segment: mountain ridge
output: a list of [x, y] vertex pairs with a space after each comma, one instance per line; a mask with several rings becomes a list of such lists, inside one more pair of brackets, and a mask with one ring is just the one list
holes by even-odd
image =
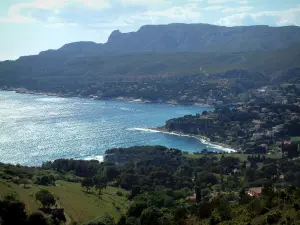
[[[222, 101], [231, 101], [235, 95], [260, 86], [282, 82], [298, 82], [298, 68], [300, 68], [300, 27], [291, 26], [283, 27], [254, 26], [229, 28], [212, 25], [193, 24], [173, 24], [157, 26], [150, 25], [141, 27], [138, 31], [123, 34], [119, 31], [113, 32], [106, 44], [99, 44], [92, 42], [82, 42], [70, 43], [57, 50], [50, 50], [42, 52], [38, 55], [22, 57], [15, 61], [8, 61], [0, 62], [0, 88], [15, 90], [19, 88], [24, 88], [30, 91], [46, 93], [59, 93], [65, 96], [95, 96], [100, 99], [108, 99], [122, 97], [144, 99], [156, 102], [172, 102], [175, 98], [177, 102], [187, 104], [197, 103], [199, 99], [212, 97]], [[209, 94], [211, 90], [215, 90], [213, 94]]]
[[120, 30], [113, 30], [106, 43], [98, 43], [90, 41], [83, 41], [68, 43], [56, 50], [48, 50], [40, 52], [38, 55], [62, 53], [78, 57], [106, 55], [119, 55], [149, 53], [166, 53], [189, 52], [199, 52], [203, 53], [214, 52], [240, 52], [263, 51], [269, 51], [283, 49], [300, 39], [300, 27], [296, 26], [270, 27], [266, 25], [244, 26], [229, 27], [207, 24], [195, 24], [174, 23], [163, 25], [147, 25], [141, 26], [136, 32], [126, 32], [122, 33]]

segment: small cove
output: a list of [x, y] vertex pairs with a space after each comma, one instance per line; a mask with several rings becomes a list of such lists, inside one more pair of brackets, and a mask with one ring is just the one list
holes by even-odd
[[51, 96], [26, 94], [20, 94], [12, 92], [0, 91], [0, 146], [1, 162], [34, 166], [39, 165], [46, 161], [60, 158], [93, 159], [102, 160], [105, 149], [124, 147], [128, 147], [138, 145], [163, 145], [168, 147], [177, 148], [183, 151], [194, 152], [200, 151], [205, 148], [211, 151], [217, 151], [221, 148], [207, 143], [202, 143], [193, 137], [175, 135], [157, 132], [151, 132], [142, 129], [161, 126], [169, 119], [186, 115], [200, 113], [211, 108], [195, 106], [178, 106], [163, 104], [153, 104], [130, 102], [115, 100], [104, 101], [79, 98], [63, 98]]

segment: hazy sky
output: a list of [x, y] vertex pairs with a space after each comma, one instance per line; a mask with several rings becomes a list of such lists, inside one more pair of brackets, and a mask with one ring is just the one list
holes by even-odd
[[108, 37], [113, 30], [118, 29], [122, 32], [136, 31], [141, 26], [147, 24], [165, 24], [177, 22], [188, 23], [208, 23], [229, 26], [242, 25], [265, 24], [273, 26], [295, 25], [300, 26], [300, 0], [242, 0], [238, 1], [232, 0], [123, 0], [0, 0], [0, 60], [11, 59], [15, 59], [22, 55], [36, 54], [43, 50], [52, 49], [56, 49], [69, 42], [84, 41], [106, 42]]

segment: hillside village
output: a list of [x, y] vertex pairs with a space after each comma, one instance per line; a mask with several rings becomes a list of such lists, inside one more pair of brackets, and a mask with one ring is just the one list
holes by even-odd
[[212, 142], [221, 143], [233, 148], [239, 152], [246, 153], [265, 153], [282, 154], [282, 145], [291, 145], [293, 141], [299, 140], [300, 132], [298, 128], [300, 124], [300, 110], [299, 103], [300, 98], [299, 85], [291, 84], [284, 84], [276, 87], [265, 87], [253, 90], [246, 93], [239, 97], [244, 97], [244, 101], [240, 101], [232, 104], [219, 104], [215, 105], [216, 109], [213, 111], [195, 115], [188, 115], [181, 118], [172, 119], [166, 122], [165, 126], [158, 128], [163, 130], [194, 135], [197, 137], [207, 139]]

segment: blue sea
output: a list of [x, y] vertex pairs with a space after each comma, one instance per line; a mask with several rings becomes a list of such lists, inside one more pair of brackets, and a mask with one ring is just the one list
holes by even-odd
[[169, 119], [186, 115], [200, 113], [204, 110], [212, 110], [211, 108], [191, 106], [175, 106], [164, 104], [151, 104], [131, 102], [112, 100], [106, 101], [78, 98], [68, 98], [52, 97], [41, 95], [20, 94], [12, 92], [0, 91], [0, 161], [6, 163], [19, 164], [32, 166], [39, 165], [46, 161], [53, 160], [60, 158], [88, 159], [93, 159], [102, 160], [105, 150], [110, 148], [136, 146], [137, 145], [162, 145], [190, 152], [200, 151], [205, 148], [211, 151], [221, 150], [218, 146], [212, 145], [208, 143], [203, 143], [194, 138], [163, 133], [156, 132], [146, 129], [164, 125], [165, 121]]

